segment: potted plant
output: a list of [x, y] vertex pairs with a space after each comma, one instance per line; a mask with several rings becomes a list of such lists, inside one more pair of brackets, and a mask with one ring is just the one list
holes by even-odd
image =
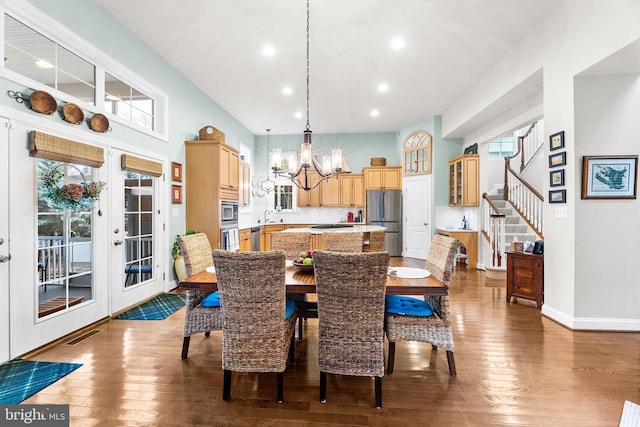
[[[172, 256], [174, 260], [174, 269], [178, 280], [183, 280], [186, 276], [186, 271], [184, 259], [181, 252], [179, 244], [177, 238], [179, 236], [178, 234], [172, 248]], [[197, 232], [192, 230], [188, 230], [184, 235], [196, 234]]]

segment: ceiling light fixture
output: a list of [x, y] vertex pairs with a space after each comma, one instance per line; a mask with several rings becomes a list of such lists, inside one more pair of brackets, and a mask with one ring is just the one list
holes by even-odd
[[380, 85], [379, 83], [377, 90], [380, 92], [384, 92], [388, 91], [389, 87], [387, 83], [381, 83]]
[[405, 45], [405, 41], [401, 38], [399, 37], [392, 40], [391, 45], [392, 49], [397, 50], [402, 49]]
[[282, 93], [285, 95], [291, 95], [292, 93], [293, 92], [291, 87], [287, 86], [282, 89]]
[[[269, 193], [274, 190], [275, 186], [275, 182], [269, 178], [267, 174], [267, 179], [261, 182], [261, 189], [267, 193]], [[267, 153], [269, 153], [270, 153], [270, 129], [266, 129], [267, 133], [267, 142], [268, 146], [267, 149]], [[269, 155], [270, 154], [267, 154], [267, 160], [269, 156]]]
[[[300, 189], [307, 191], [317, 187], [321, 182], [327, 180], [332, 177], [338, 177], [343, 170], [343, 155], [341, 149], [333, 149], [330, 155], [323, 156], [323, 162], [321, 166], [316, 159], [312, 149], [312, 145], [309, 115], [309, 80], [310, 69], [309, 65], [310, 27], [310, 5], [309, 0], [307, 0], [306, 52], [306, 126], [304, 132], [304, 140], [301, 146], [299, 163], [295, 156], [287, 160], [286, 169], [283, 169], [283, 165], [282, 152], [280, 148], [274, 148], [271, 158], [271, 168], [277, 177], [283, 176], [289, 179]], [[320, 176], [315, 183], [311, 182], [313, 169]]]
[[370, 114], [372, 117], [376, 117], [379, 116], [379, 111], [374, 109], [374, 110], [371, 111]]
[[269, 45], [265, 45], [263, 48], [262, 53], [266, 56], [274, 56], [275, 54], [275, 49], [273, 46]]

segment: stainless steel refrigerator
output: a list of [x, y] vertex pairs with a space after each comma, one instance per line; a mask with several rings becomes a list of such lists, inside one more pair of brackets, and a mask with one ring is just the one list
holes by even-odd
[[402, 190], [366, 190], [366, 223], [370, 225], [378, 225], [386, 228], [384, 248], [391, 256], [402, 256]]

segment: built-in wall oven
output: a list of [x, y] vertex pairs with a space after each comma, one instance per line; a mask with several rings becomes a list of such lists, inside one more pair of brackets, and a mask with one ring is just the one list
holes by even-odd
[[238, 201], [221, 200], [220, 207], [221, 212], [220, 217], [220, 243], [221, 249], [235, 251], [239, 250], [238, 223]]

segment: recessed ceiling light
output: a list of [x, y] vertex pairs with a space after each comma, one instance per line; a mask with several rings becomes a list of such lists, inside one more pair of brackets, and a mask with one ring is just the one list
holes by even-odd
[[265, 45], [262, 50], [262, 53], [266, 56], [274, 56], [276, 52], [274, 47], [271, 45]]
[[402, 38], [398, 37], [398, 38], [393, 39], [391, 43], [391, 48], [395, 50], [397, 50], [401, 49], [405, 46], [405, 42]]
[[296, 112], [294, 115], [294, 117], [299, 119], [303, 117], [302, 113], [300, 112]]
[[372, 117], [376, 117], [380, 114], [378, 110], [375, 109], [371, 111], [370, 114]]
[[44, 69], [48, 69], [53, 68], [53, 65], [47, 61], [43, 60], [39, 60], [35, 62], [37, 66]]
[[380, 92], [384, 92], [388, 91], [389, 87], [387, 83], [382, 83], [378, 85], [377, 90]]
[[292, 88], [287, 86], [282, 89], [282, 93], [285, 95], [291, 95], [292, 93]]

